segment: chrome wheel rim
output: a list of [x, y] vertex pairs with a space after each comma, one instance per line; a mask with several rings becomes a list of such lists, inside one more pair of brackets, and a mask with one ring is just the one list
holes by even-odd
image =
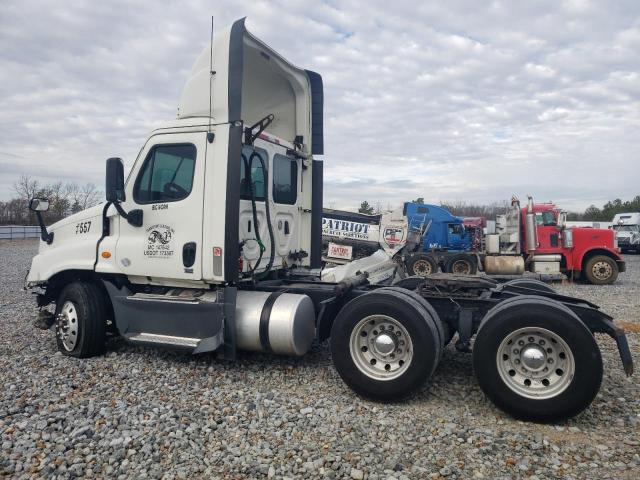
[[604, 261], [599, 261], [594, 264], [592, 268], [592, 272], [595, 278], [599, 280], [607, 280], [612, 276], [613, 270], [611, 266], [608, 262]]
[[432, 265], [429, 261], [425, 260], [418, 260], [414, 263], [413, 268], [414, 274], [420, 276], [427, 276], [433, 273]]
[[393, 318], [385, 315], [372, 315], [362, 319], [352, 331], [350, 339], [350, 354], [358, 370], [370, 378], [383, 381], [392, 380], [399, 377], [407, 370], [411, 363], [413, 355], [413, 347], [411, 339], [406, 329], [400, 322]]
[[470, 274], [471, 270], [471, 267], [467, 261], [461, 260], [457, 260], [459, 261], [454, 262], [452, 266], [452, 273], [457, 274]]
[[558, 396], [568, 388], [572, 381], [575, 374], [575, 362], [573, 354], [566, 342], [555, 333], [546, 329], [529, 327], [516, 330], [503, 339], [498, 349], [496, 360], [499, 374], [504, 383], [514, 392], [526, 398], [542, 400]]
[[73, 351], [77, 343], [78, 339], [79, 323], [77, 309], [74, 303], [70, 301], [66, 301], [63, 305], [57, 317], [57, 334], [65, 350], [69, 352]]

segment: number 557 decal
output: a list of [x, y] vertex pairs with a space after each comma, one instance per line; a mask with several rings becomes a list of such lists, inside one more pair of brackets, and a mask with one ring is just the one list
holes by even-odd
[[91, 225], [91, 221], [86, 221], [88, 222], [83, 222], [76, 224], [76, 235], [79, 234], [84, 234], [89, 232], [90, 230]]

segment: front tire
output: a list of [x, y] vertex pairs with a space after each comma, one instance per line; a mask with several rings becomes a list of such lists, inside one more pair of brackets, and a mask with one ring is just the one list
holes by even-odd
[[364, 294], [350, 301], [339, 313], [334, 321], [331, 333], [331, 350], [333, 363], [344, 382], [357, 393], [365, 397], [380, 401], [392, 401], [404, 398], [420, 388], [433, 374], [440, 358], [442, 345], [440, 335], [430, 312], [419, 303], [404, 293], [385, 289]]
[[611, 284], [615, 282], [618, 276], [619, 271], [615, 260], [608, 256], [604, 255], [596, 255], [587, 260], [584, 264], [584, 273], [587, 280], [591, 283], [597, 285]]
[[573, 417], [589, 406], [598, 392], [602, 379], [603, 366], [600, 351], [591, 332], [573, 312], [561, 303], [547, 298], [532, 296], [523, 296], [506, 301], [490, 310], [480, 327], [473, 348], [473, 365], [481, 388], [494, 404], [516, 418], [544, 422], [550, 422]]
[[81, 281], [77, 281], [66, 286], [61, 292], [56, 305], [56, 337], [58, 349], [65, 355], [80, 358], [95, 356], [104, 352], [106, 331], [106, 312], [103, 294], [95, 284]]

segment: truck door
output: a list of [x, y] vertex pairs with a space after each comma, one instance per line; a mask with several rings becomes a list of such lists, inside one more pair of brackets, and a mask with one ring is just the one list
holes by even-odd
[[146, 144], [129, 176], [125, 190], [127, 199], [121, 203], [125, 211], [140, 209], [143, 213], [143, 227], [129, 225], [126, 219], [119, 217], [119, 236], [116, 247], [116, 261], [122, 272], [129, 276], [139, 276], [141, 283], [151, 280], [169, 279], [200, 280], [202, 276], [201, 262], [202, 254], [202, 227], [206, 133], [181, 133], [152, 136]]
[[557, 226], [557, 220], [553, 212], [549, 211], [542, 212], [536, 212], [535, 216], [538, 242], [538, 246], [537, 253], [541, 254], [550, 253], [560, 253], [561, 243]]
[[463, 249], [463, 242], [464, 228], [462, 224], [452, 223], [447, 224], [447, 234], [448, 248], [452, 250], [459, 250]]
[[299, 222], [300, 214], [298, 210], [299, 170], [299, 160], [277, 153], [272, 157], [271, 186], [270, 190], [272, 199], [272, 214], [274, 234], [276, 241], [276, 255], [286, 259], [288, 254], [299, 249]]

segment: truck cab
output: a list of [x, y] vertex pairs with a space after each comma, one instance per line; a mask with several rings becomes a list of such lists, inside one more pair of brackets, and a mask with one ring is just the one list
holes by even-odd
[[613, 228], [618, 246], [623, 253], [633, 251], [636, 253], [640, 253], [640, 212], [632, 212], [630, 213], [622, 213], [614, 215], [613, 224]]
[[[525, 261], [531, 263], [533, 271], [541, 273], [552, 273], [556, 266], [570, 276], [576, 278], [583, 277], [591, 283], [598, 284], [607, 284], [615, 282], [619, 272], [625, 272], [625, 263], [619, 254], [619, 250], [616, 245], [613, 230], [575, 227], [566, 228], [566, 215], [553, 203], [530, 203], [521, 209], [521, 251], [525, 252]], [[533, 220], [533, 225], [527, 225], [529, 215]]]

